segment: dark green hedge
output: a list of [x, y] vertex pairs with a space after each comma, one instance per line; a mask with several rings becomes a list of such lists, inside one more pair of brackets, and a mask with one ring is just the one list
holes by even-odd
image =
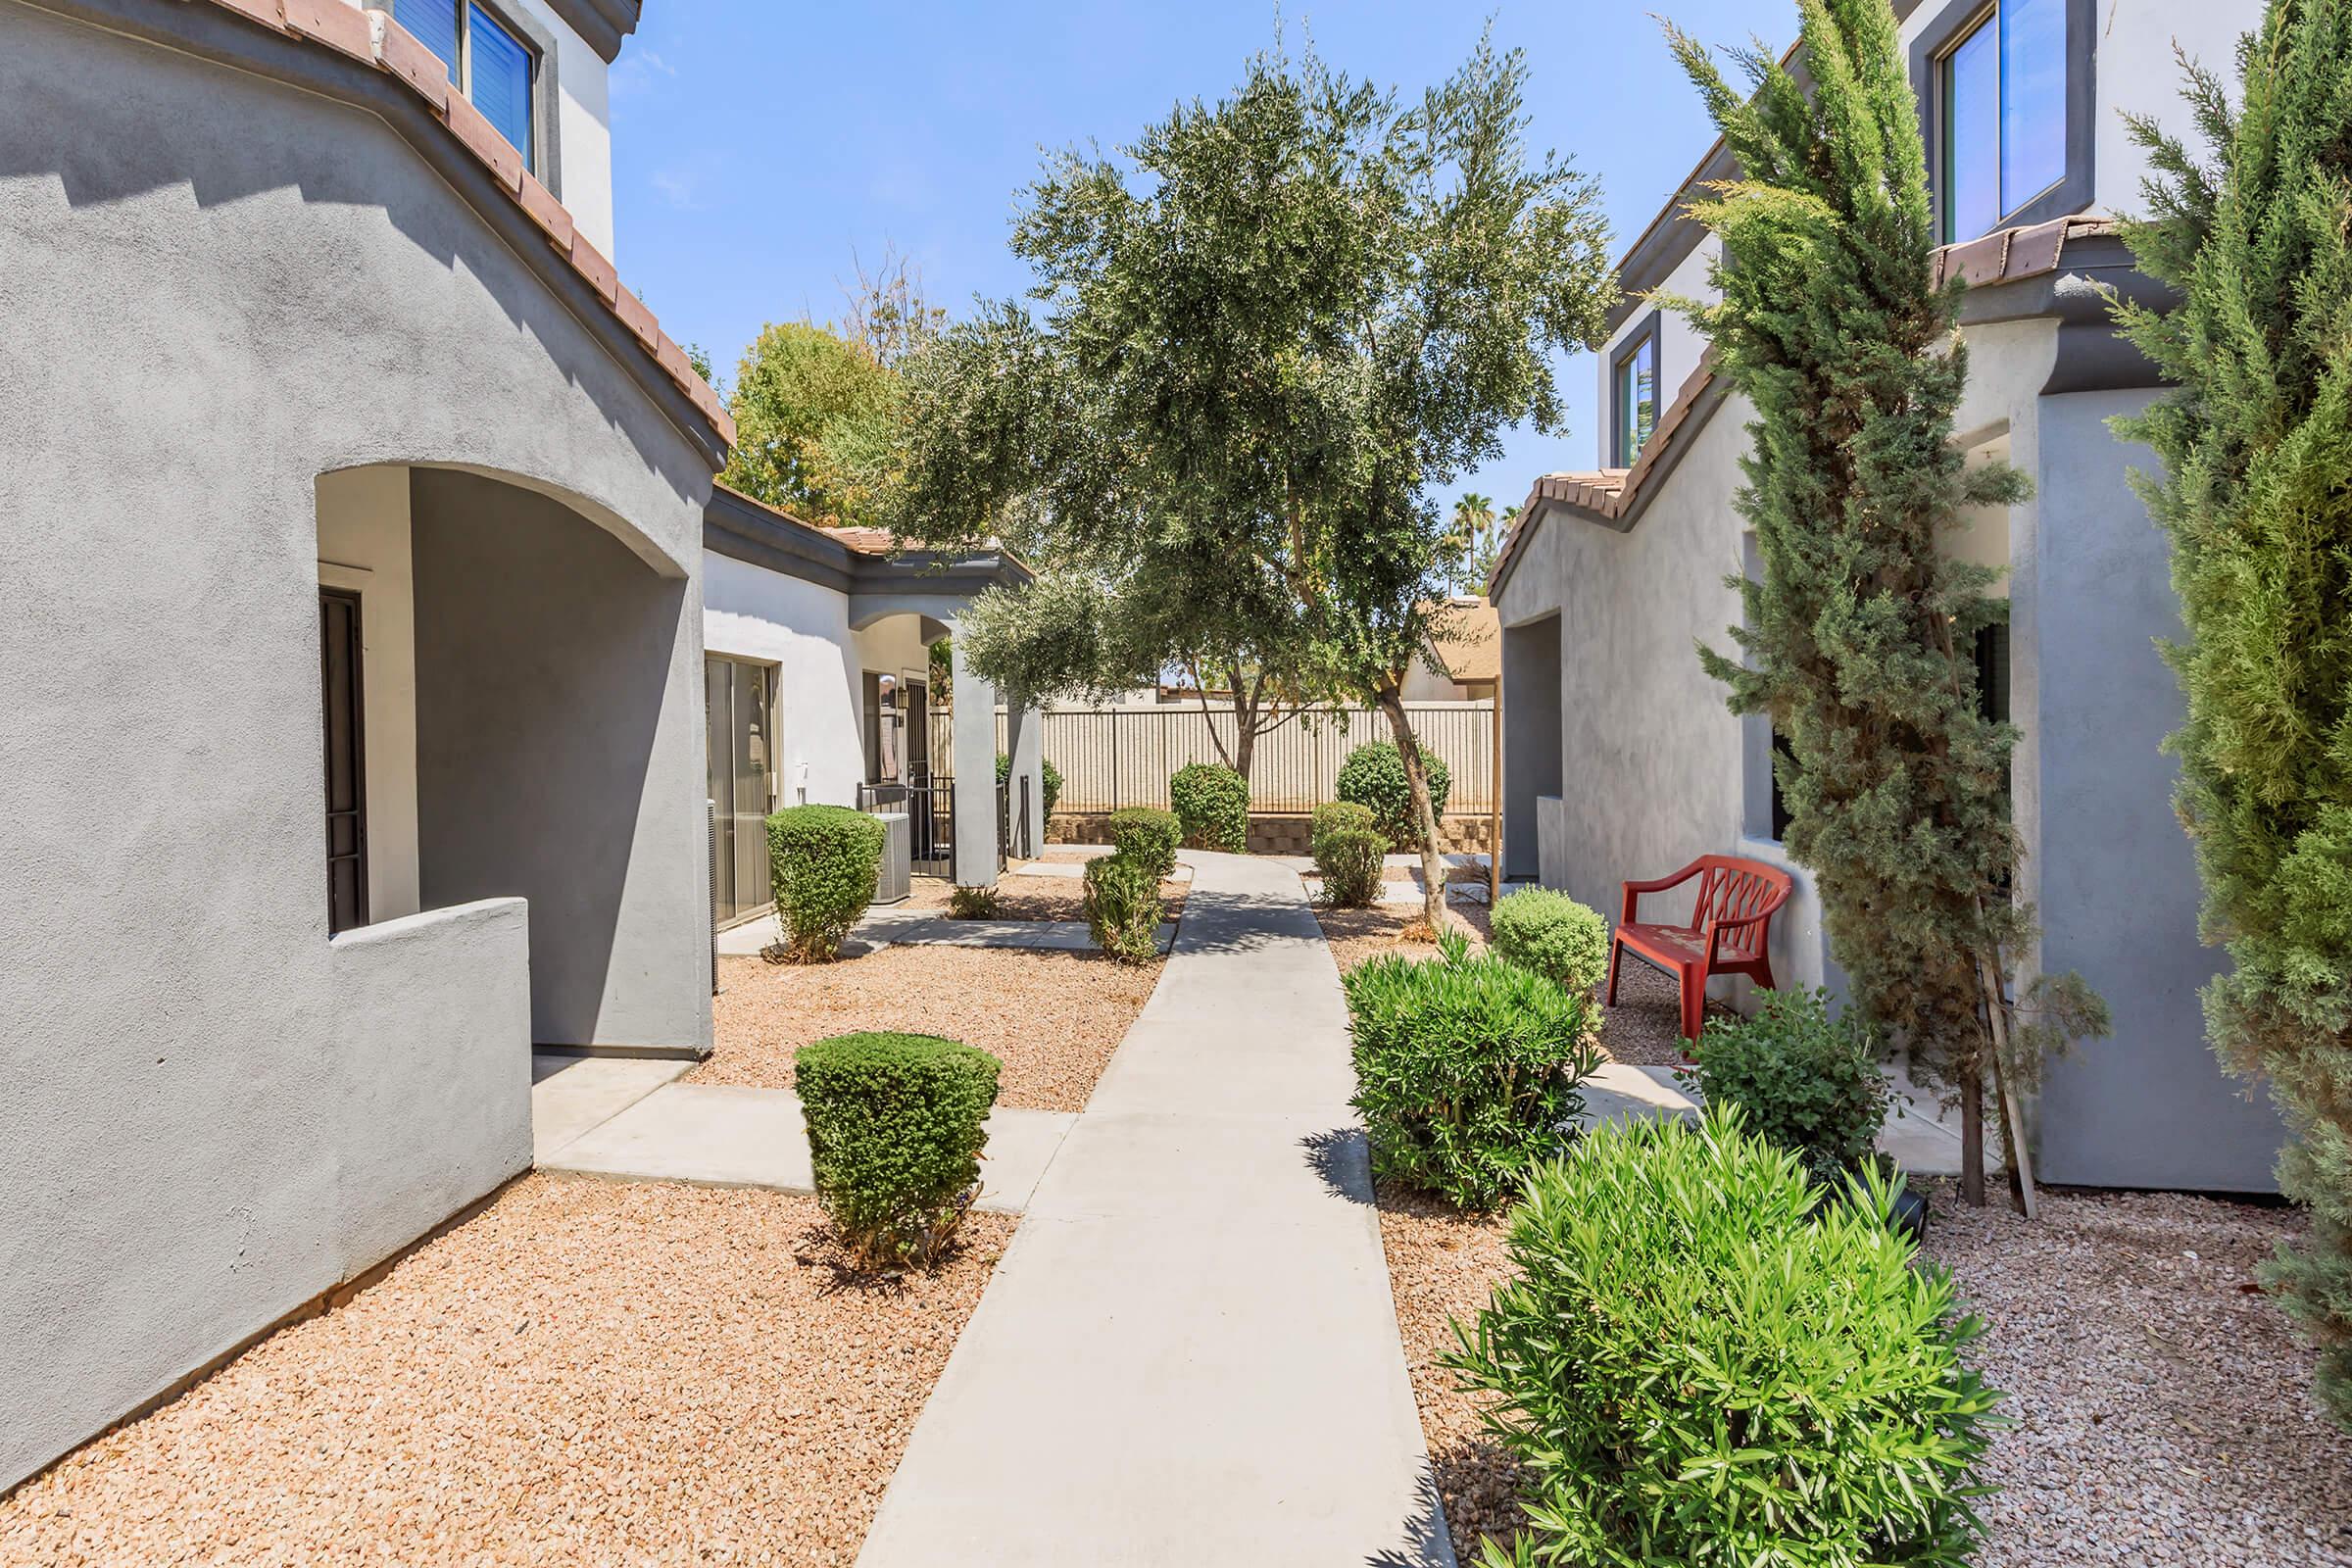
[[1157, 873], [1123, 852], [1088, 861], [1084, 873], [1084, 906], [1091, 932], [1100, 949], [1119, 962], [1134, 964], [1149, 962], [1157, 956], [1156, 931], [1164, 916]]
[[862, 1264], [876, 1267], [928, 1266], [942, 1256], [977, 1190], [984, 1122], [997, 1092], [1000, 1062], [987, 1053], [945, 1039], [909, 1034], [862, 1033], [833, 1037], [800, 1049], [795, 1057], [795, 1086], [807, 1119], [817, 1195], [842, 1242]]
[[1175, 867], [1175, 852], [1182, 838], [1182, 826], [1173, 812], [1155, 808], [1132, 807], [1110, 812], [1107, 822], [1108, 839], [1119, 851], [1156, 878], [1165, 878]]
[[1234, 853], [1247, 852], [1250, 822], [1250, 788], [1247, 780], [1235, 769], [1218, 763], [1196, 762], [1179, 769], [1170, 779], [1170, 799], [1186, 844], [1196, 848]]
[[[1344, 760], [1335, 781], [1340, 801], [1363, 805], [1373, 811], [1377, 824], [1396, 850], [1418, 849], [1419, 835], [1413, 820], [1409, 787], [1401, 756], [1394, 743], [1383, 741], [1358, 746]], [[1444, 761], [1425, 747], [1422, 751], [1434, 811], [1442, 818], [1449, 796], [1450, 773]]]
[[787, 955], [801, 961], [828, 961], [873, 899], [876, 890], [885, 834], [881, 820], [845, 807], [812, 805], [786, 808], [766, 818], [773, 893]]

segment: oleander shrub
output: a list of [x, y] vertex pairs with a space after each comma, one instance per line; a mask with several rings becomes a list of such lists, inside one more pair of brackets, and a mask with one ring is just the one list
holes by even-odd
[[998, 916], [1002, 903], [1000, 890], [994, 887], [956, 886], [951, 890], [949, 904], [951, 917], [961, 919], [989, 919]]
[[1506, 896], [1492, 908], [1491, 940], [1498, 955], [1580, 995], [1592, 993], [1605, 975], [1610, 943], [1607, 923], [1597, 911], [1557, 891], [1528, 887]]
[[[1041, 815], [1050, 816], [1054, 809], [1063, 786], [1063, 776], [1051, 760], [1040, 758]], [[1001, 789], [1009, 784], [1011, 769], [1009, 754], [999, 752], [996, 761], [996, 778]]]
[[779, 956], [788, 961], [816, 962], [834, 958], [843, 940], [872, 901], [876, 890], [884, 842], [884, 826], [878, 818], [841, 806], [809, 805], [785, 808], [766, 818], [773, 898], [784, 936]]
[[1155, 808], [1130, 807], [1110, 812], [1107, 821], [1108, 838], [1120, 854], [1130, 857], [1139, 866], [1150, 871], [1154, 880], [1165, 877], [1175, 868], [1175, 852], [1182, 838], [1182, 827], [1174, 812]]
[[[1399, 749], [1392, 742], [1382, 741], [1362, 745], [1349, 752], [1337, 774], [1336, 791], [1341, 801], [1363, 805], [1373, 811], [1376, 825], [1386, 836], [1391, 847], [1401, 850], [1418, 848], [1419, 838], [1413, 815], [1408, 782]], [[1425, 746], [1423, 756], [1434, 813], [1443, 817], [1450, 789], [1450, 775], [1446, 763]]]
[[1152, 961], [1157, 956], [1157, 929], [1163, 917], [1158, 874], [1124, 851], [1086, 862], [1083, 879], [1083, 903], [1091, 934], [1101, 950], [1120, 963], [1139, 964]]
[[1235, 769], [1217, 763], [1196, 762], [1179, 769], [1170, 779], [1170, 800], [1186, 844], [1196, 848], [1233, 853], [1246, 853], [1250, 827], [1250, 788], [1247, 780]]
[[795, 1086], [805, 1114], [817, 1197], [842, 1243], [861, 1265], [873, 1268], [929, 1267], [943, 1256], [979, 1188], [979, 1159], [985, 1140], [983, 1124], [996, 1095], [1001, 1064], [994, 1055], [957, 1042], [923, 1035], [856, 1032], [802, 1047], [795, 1056]]
[[1370, 808], [1354, 803], [1331, 803], [1316, 808], [1310, 819], [1309, 847], [1328, 902], [1340, 907], [1364, 907], [1379, 898], [1388, 840], [1378, 828]]
[[1508, 1270], [1446, 1360], [1469, 1390], [1494, 1396], [1488, 1424], [1523, 1466], [1529, 1527], [1512, 1552], [1490, 1544], [1486, 1564], [1817, 1568], [1973, 1563], [1982, 1531], [1972, 1505], [1997, 1395], [1961, 1358], [1983, 1324], [1959, 1312], [1949, 1276], [1885, 1221], [1896, 1189], [1873, 1172], [1857, 1178], [1847, 1200], [1822, 1205], [1799, 1157], [1744, 1131], [1735, 1108], [1713, 1107], [1702, 1126], [1646, 1118], [1594, 1130], [1572, 1154], [1536, 1168], [1511, 1218]]
[[1516, 1189], [1534, 1163], [1568, 1145], [1584, 1103], [1579, 1084], [1599, 1062], [1586, 1024], [1591, 1001], [1489, 954], [1472, 955], [1459, 933], [1447, 933], [1437, 959], [1414, 962], [1395, 954], [1379, 956], [1351, 971], [1344, 980], [1357, 1088], [1353, 1102], [1364, 1118], [1374, 1173], [1436, 1194], [1464, 1209], [1487, 1210]]
[[1877, 1039], [1858, 1008], [1848, 1007], [1833, 1018], [1826, 991], [1758, 991], [1758, 1011], [1748, 1019], [1709, 1018], [1695, 1051], [1699, 1084], [1707, 1104], [1738, 1105], [1750, 1132], [1801, 1157], [1818, 1181], [1836, 1183], [1871, 1154], [1889, 1102], [1889, 1087], [1878, 1064]]

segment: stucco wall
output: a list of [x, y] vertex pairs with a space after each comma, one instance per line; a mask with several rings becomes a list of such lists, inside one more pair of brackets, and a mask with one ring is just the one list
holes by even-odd
[[[511, 1035], [518, 932], [457, 963], [426, 924], [373, 933], [361, 976], [327, 939], [321, 840], [318, 475], [372, 463], [471, 465], [555, 489], [676, 580], [693, 617], [709, 466], [647, 394], [412, 148], [379, 120], [331, 99], [0, 1], [0, 572], [12, 610], [0, 621], [9, 707], [0, 725], [0, 1486], [15, 1480], [438, 1219], [463, 1190], [491, 1180], [527, 1130], [505, 1101], [495, 1126], [439, 1117], [431, 1101], [369, 1088], [351, 1053], [400, 1032], [464, 1055], [485, 1037], [441, 1032], [473, 1013]], [[676, 751], [693, 942], [705, 925], [699, 679], [660, 732]], [[350, 1207], [347, 1188], [375, 1123], [416, 1150], [381, 1167], [382, 1211]], [[514, 600], [539, 591], [527, 574], [499, 585]]]
[[777, 665], [777, 750], [782, 804], [854, 805], [863, 770], [858, 664], [845, 593], [707, 551], [705, 557], [705, 637], [708, 651]]

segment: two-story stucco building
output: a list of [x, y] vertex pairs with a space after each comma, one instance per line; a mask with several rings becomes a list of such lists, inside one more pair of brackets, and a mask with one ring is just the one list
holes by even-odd
[[[2126, 112], [2181, 121], [2173, 41], [2219, 67], [2260, 16], [2254, 0], [2105, 7], [2078, 0], [1897, 0], [1945, 247], [1937, 265], [1969, 281], [1962, 318], [1972, 373], [1956, 438], [1969, 454], [2007, 459], [2033, 480], [2033, 499], [1972, 518], [1953, 547], [2005, 568], [2011, 618], [1978, 649], [1986, 700], [2023, 731], [2014, 765], [2015, 821], [2026, 850], [2019, 893], [2039, 907], [2043, 936], [2027, 968], [2081, 971], [2111, 1004], [2115, 1033], [2050, 1063], [2035, 1109], [2040, 1175], [2056, 1183], [2267, 1191], [2280, 1128], [2273, 1110], [2225, 1076], [2206, 1047], [2197, 992], [2221, 958], [2197, 940], [2198, 876], [2169, 803], [2176, 768], [2158, 750], [2182, 705], [2155, 642], [2180, 632], [2164, 540], [2126, 480], [2154, 458], [2116, 440], [2106, 421], [2143, 407], [2158, 391], [2151, 367], [2113, 334], [2102, 290], [2146, 291], [2110, 220], [2138, 202], [2145, 158], [2126, 137]], [[1506, 868], [1614, 912], [1620, 881], [1667, 874], [1703, 853], [1738, 854], [1790, 868], [1798, 891], [1776, 928], [1774, 966], [1780, 984], [1839, 984], [1805, 875], [1782, 855], [1767, 722], [1735, 718], [1691, 651], [1695, 640], [1725, 649], [1741, 605], [1725, 576], [1761, 569], [1733, 503], [1751, 411], [1709, 377], [1694, 328], [1645, 296], [1704, 297], [1715, 242], [1683, 210], [1699, 186], [1734, 172], [1719, 142], [1626, 253], [1600, 374], [1599, 466], [1538, 478], [1522, 507], [1492, 586], [1504, 630]]]

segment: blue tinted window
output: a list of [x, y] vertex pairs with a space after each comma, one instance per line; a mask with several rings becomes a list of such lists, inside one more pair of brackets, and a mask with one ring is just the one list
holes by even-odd
[[470, 55], [468, 96], [484, 117], [522, 154], [527, 166], [532, 159], [531, 128], [532, 55], [528, 48], [478, 5], [469, 4], [467, 23]]
[[1975, 237], [1996, 227], [2002, 213], [1998, 173], [2001, 144], [1999, 29], [1989, 21], [1971, 33], [1945, 59], [1942, 75], [1942, 215], [1945, 240], [1954, 241]]
[[450, 81], [454, 84], [460, 81], [460, 0], [398, 0], [393, 19], [446, 63]]
[[2065, 173], [2065, 133], [2066, 43], [2063, 0], [2004, 0], [1999, 13], [2001, 67], [2000, 159], [2002, 211], [2005, 216], [2059, 181]]

